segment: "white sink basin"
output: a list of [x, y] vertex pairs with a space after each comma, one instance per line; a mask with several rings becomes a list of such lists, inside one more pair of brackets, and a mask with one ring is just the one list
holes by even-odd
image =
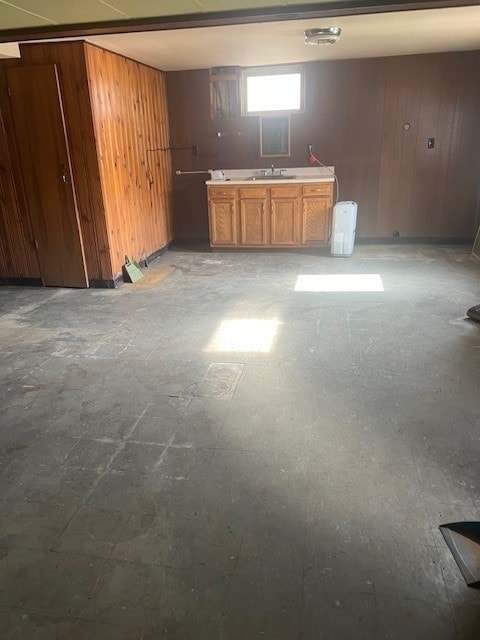
[[294, 175], [259, 175], [257, 176], [250, 176], [246, 178], [244, 178], [244, 181], [252, 181], [277, 180], [284, 180], [293, 179], [297, 177]]

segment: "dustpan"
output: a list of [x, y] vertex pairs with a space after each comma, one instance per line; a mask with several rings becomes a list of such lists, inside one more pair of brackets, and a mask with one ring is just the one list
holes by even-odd
[[122, 268], [123, 276], [125, 282], [135, 283], [144, 277], [144, 275], [140, 267], [137, 262], [133, 261], [127, 256], [125, 256], [125, 263]]
[[480, 521], [464, 521], [445, 524], [439, 527], [448, 546], [468, 586], [476, 588], [480, 588]]

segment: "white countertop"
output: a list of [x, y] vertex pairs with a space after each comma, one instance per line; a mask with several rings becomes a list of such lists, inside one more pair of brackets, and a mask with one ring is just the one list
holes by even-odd
[[[206, 185], [214, 185], [223, 184], [227, 181], [229, 185], [248, 184], [253, 185], [260, 184], [264, 185], [281, 183], [286, 184], [292, 184], [308, 182], [316, 183], [321, 182], [334, 182], [334, 166], [327, 167], [311, 167], [285, 168], [286, 174], [295, 176], [295, 178], [287, 178], [279, 175], [277, 179], [262, 179], [262, 174], [260, 169], [240, 169], [224, 170], [226, 180], [207, 180]], [[252, 176], [259, 177], [254, 180], [247, 180]], [[282, 167], [276, 167], [275, 172], [279, 171]]]

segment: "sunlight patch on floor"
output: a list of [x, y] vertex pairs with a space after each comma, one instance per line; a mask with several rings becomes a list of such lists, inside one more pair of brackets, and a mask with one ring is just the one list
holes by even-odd
[[270, 352], [277, 330], [279, 322], [275, 319], [234, 319], [222, 321], [214, 335], [211, 342], [207, 348], [208, 351], [235, 352], [253, 352], [266, 353]]
[[327, 275], [298, 275], [294, 290], [301, 292], [376, 292], [385, 291], [380, 274], [329, 274]]

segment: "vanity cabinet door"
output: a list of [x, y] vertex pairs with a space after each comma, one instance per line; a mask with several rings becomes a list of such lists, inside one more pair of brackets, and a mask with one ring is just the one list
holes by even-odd
[[238, 242], [238, 236], [237, 229], [238, 225], [236, 200], [234, 198], [230, 199], [210, 199], [210, 236], [212, 245], [229, 246], [235, 246]]
[[242, 245], [246, 245], [263, 246], [267, 244], [267, 209], [266, 204], [267, 202], [265, 198], [256, 199], [250, 198], [242, 198], [240, 201], [240, 225], [241, 241]]
[[290, 198], [271, 198], [271, 232], [270, 243], [274, 246], [294, 246], [298, 241], [298, 200], [295, 196]]
[[331, 198], [327, 197], [304, 197], [302, 211], [301, 236], [302, 245], [327, 243], [329, 239], [330, 229]]

